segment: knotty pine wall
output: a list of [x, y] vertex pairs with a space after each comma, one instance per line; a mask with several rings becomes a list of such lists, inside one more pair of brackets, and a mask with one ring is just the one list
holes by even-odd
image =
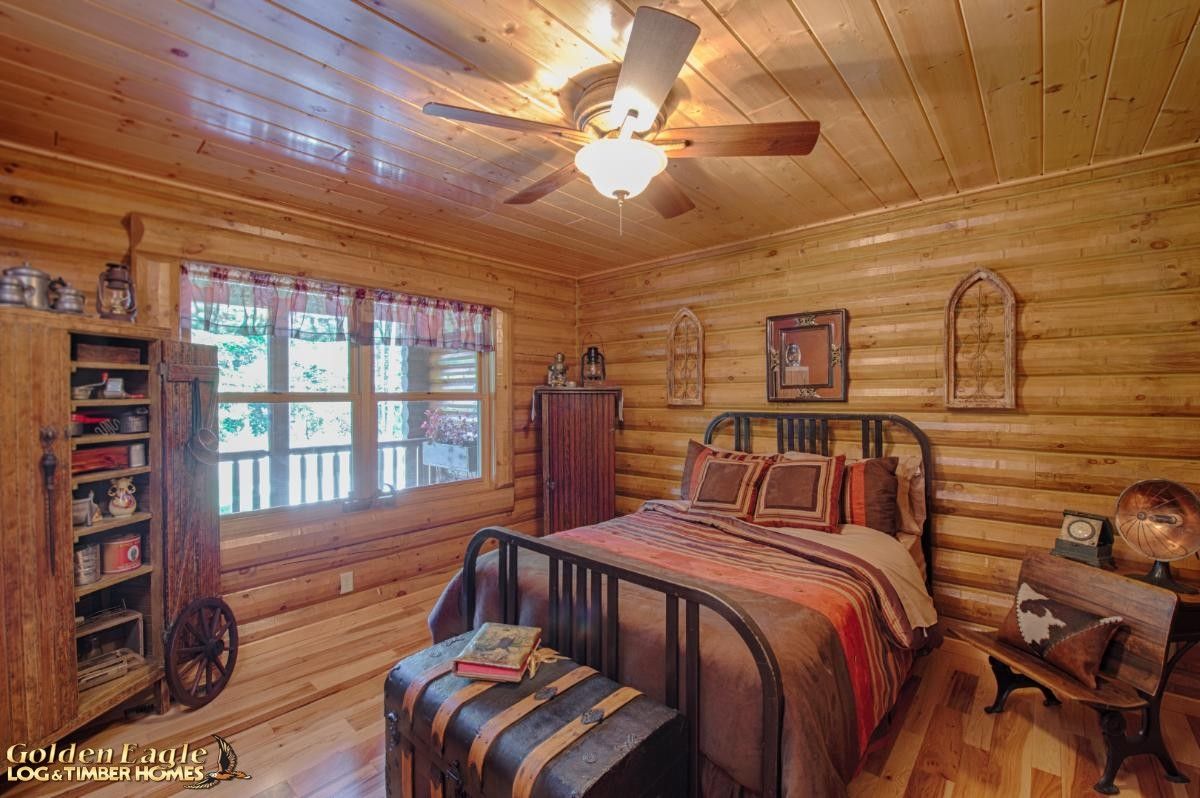
[[[768, 315], [843, 307], [849, 310], [849, 402], [820, 404], [824, 411], [890, 411], [912, 417], [932, 438], [936, 464], [934, 543], [935, 598], [941, 614], [954, 620], [995, 626], [1007, 611], [1022, 555], [1051, 547], [1064, 508], [1110, 514], [1120, 490], [1139, 478], [1164, 476], [1200, 487], [1200, 149], [1057, 177], [816, 228], [708, 255], [585, 279], [580, 284], [580, 338], [603, 343], [610, 379], [625, 388], [625, 424], [618, 436], [618, 509], [627, 513], [647, 498], [675, 496], [687, 439], [701, 436], [707, 419], [727, 409], [818, 409], [806, 403], [770, 405], [765, 401], [764, 318]], [[981, 265], [1007, 278], [1018, 298], [1018, 404], [1014, 411], [945, 410], [942, 343], [944, 305], [957, 280]], [[706, 400], [704, 408], [666, 408], [664, 360], [667, 324], [682, 305], [692, 308], [706, 329]], [[1120, 559], [1141, 570], [1146, 564], [1118, 545]], [[1196, 578], [1200, 570], [1194, 558], [1181, 565]]]
[[[431, 575], [458, 563], [470, 534], [484, 525], [502, 524], [537, 533], [541, 513], [536, 434], [527, 427], [532, 386], [543, 380], [545, 367], [556, 351], [573, 351], [575, 336], [575, 281], [370, 233], [363, 230], [0, 145], [0, 270], [27, 260], [42, 270], [62, 276], [88, 293], [89, 313], [97, 276], [106, 261], [120, 259], [130, 244], [120, 220], [131, 211], [180, 224], [180, 248], [200, 259], [219, 241], [223, 252], [243, 251], [265, 261], [277, 255], [282, 263], [297, 252], [306, 257], [308, 274], [358, 283], [368, 279], [358, 262], [347, 264], [347, 255], [371, 257], [380, 271], [392, 274], [432, 274], [477, 290], [483, 284], [498, 295], [513, 292], [513, 408], [514, 484], [511, 489], [463, 498], [446, 496], [400, 509], [347, 513], [330, 520], [288, 526], [237, 524], [237, 535], [222, 535], [222, 590], [239, 617], [243, 638], [254, 638], [444, 582], [445, 576]], [[355, 592], [338, 596], [339, 571], [354, 570]], [[159, 240], [173, 228], [157, 222]]]

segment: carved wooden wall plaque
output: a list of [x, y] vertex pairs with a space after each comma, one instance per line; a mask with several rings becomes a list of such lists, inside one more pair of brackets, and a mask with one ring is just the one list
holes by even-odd
[[704, 402], [704, 330], [695, 314], [687, 308], [681, 308], [674, 317], [668, 330], [667, 349], [667, 404], [671, 406], [702, 406]]
[[978, 269], [959, 282], [948, 300], [945, 319], [946, 405], [952, 408], [979, 408], [1010, 409], [1015, 407], [1015, 297], [1010, 287], [1000, 276], [987, 269]]

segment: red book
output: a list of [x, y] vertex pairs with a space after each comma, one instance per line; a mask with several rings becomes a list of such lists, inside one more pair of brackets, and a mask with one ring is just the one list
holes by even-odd
[[530, 657], [540, 643], [541, 629], [536, 627], [515, 626], [493, 623], [484, 623], [454, 661], [454, 671], [456, 675], [474, 679], [503, 682], [521, 682]]

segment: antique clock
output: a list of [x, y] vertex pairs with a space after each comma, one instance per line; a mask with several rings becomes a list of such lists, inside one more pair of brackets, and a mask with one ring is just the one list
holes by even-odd
[[1101, 568], [1115, 568], [1112, 553], [1112, 547], [1114, 536], [1112, 525], [1108, 517], [1070, 510], [1064, 510], [1062, 525], [1053, 549], [1053, 554]]

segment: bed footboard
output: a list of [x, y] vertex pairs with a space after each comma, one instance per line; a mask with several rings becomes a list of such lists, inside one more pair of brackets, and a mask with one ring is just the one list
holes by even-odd
[[[502, 527], [486, 527], [475, 534], [466, 551], [463, 573], [466, 625], [472, 626], [477, 602], [476, 564], [483, 547], [493, 540], [498, 546], [498, 585], [503, 623], [516, 623], [518, 603], [518, 552], [523, 549], [548, 557], [548, 629], [543, 631], [546, 644], [620, 683], [620, 649], [619, 592], [622, 581], [662, 594], [666, 609], [664, 643], [666, 703], [687, 717], [689, 729], [688, 774], [690, 795], [698, 797], [700, 772], [699, 723], [701, 679], [699, 645], [699, 608], [704, 606], [723, 617], [744, 641], [758, 669], [762, 687], [762, 750], [761, 775], [764, 798], [777, 798], [781, 792], [782, 690], [778, 660], [758, 625], [738, 605], [718, 593], [696, 585], [665, 580], [647, 570], [604, 562], [580, 555], [552, 539], [532, 538]], [[684, 649], [682, 668], [679, 659], [679, 608], [683, 603]]]

